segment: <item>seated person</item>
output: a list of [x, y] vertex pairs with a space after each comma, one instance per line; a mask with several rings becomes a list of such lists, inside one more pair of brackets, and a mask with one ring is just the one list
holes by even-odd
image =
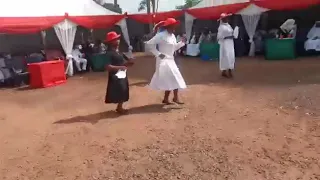
[[308, 38], [305, 43], [305, 50], [311, 50], [320, 51], [320, 21], [316, 21], [314, 25], [310, 30], [307, 35], [307, 39]]
[[280, 38], [290, 38], [290, 37], [294, 38], [296, 34], [297, 26], [296, 28], [295, 20], [293, 19], [289, 19], [287, 20], [280, 26], [279, 33]]
[[[84, 58], [84, 54], [79, 51], [83, 48], [82, 47], [81, 45], [77, 45], [77, 47], [76, 45], [72, 52], [72, 57], [75, 63], [76, 67], [79, 72], [86, 71], [87, 65], [87, 59]], [[81, 66], [82, 63], [82, 68]]]

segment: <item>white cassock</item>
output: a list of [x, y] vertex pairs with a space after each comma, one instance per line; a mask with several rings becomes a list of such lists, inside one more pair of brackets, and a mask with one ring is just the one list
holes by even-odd
[[[147, 46], [150, 50], [156, 57], [156, 69], [150, 83], [150, 87], [155, 90], [160, 90], [169, 91], [177, 89], [182, 89], [186, 88], [186, 84], [175, 62], [174, 57], [174, 53], [186, 44], [182, 42], [177, 42], [176, 38], [174, 34], [169, 34], [166, 30], [157, 34], [150, 40], [146, 42]], [[165, 55], [165, 58], [162, 59], [158, 57], [161, 54]], [[156, 47], [157, 44], [158, 50]]]
[[[84, 58], [82, 58], [83, 54], [81, 53], [79, 49], [75, 49], [72, 51], [72, 55], [75, 62], [76, 68], [77, 66], [78, 71], [86, 70], [87, 64], [87, 60]], [[82, 66], [81, 68], [81, 64], [82, 62]]]
[[232, 27], [227, 23], [221, 23], [218, 29], [217, 39], [220, 46], [220, 64], [220, 69], [221, 71], [230, 69], [234, 69], [235, 59], [234, 40], [232, 39], [224, 39], [227, 37], [232, 37], [234, 36]]

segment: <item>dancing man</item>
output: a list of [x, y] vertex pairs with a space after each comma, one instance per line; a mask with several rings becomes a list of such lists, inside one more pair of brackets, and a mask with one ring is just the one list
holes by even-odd
[[164, 31], [158, 33], [150, 40], [146, 43], [150, 49], [150, 50], [156, 57], [156, 70], [154, 74], [150, 83], [150, 87], [155, 90], [161, 90], [165, 91], [164, 98], [162, 102], [165, 104], [172, 104], [169, 100], [169, 96], [171, 91], [175, 92], [174, 93], [173, 102], [180, 104], [184, 104], [180, 100], [178, 94], [179, 89], [186, 89], [186, 84], [175, 62], [174, 57], [174, 53], [186, 44], [183, 42], [177, 42], [175, 37], [174, 32], [179, 22], [173, 18], [169, 18], [163, 23], [162, 27]]
[[232, 70], [234, 69], [235, 59], [234, 38], [234, 34], [233, 29], [228, 22], [229, 18], [228, 17], [232, 14], [228, 14], [222, 13], [219, 20], [220, 20], [220, 25], [218, 29], [217, 39], [220, 46], [220, 62], [219, 60], [220, 69], [222, 72], [222, 76], [228, 78], [229, 78], [233, 77]]

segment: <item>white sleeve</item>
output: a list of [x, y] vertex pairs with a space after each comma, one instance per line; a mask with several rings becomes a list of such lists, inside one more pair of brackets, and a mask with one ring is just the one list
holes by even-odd
[[181, 41], [175, 44], [175, 51], [176, 51], [183, 47], [184, 45], [185, 47], [185, 43]]
[[225, 38], [224, 35], [224, 28], [221, 26], [219, 26], [217, 36], [217, 40], [219, 41], [224, 39]]
[[153, 38], [146, 42], [147, 47], [152, 54], [154, 54], [157, 58], [161, 53], [157, 50], [156, 45], [160, 43], [160, 39], [161, 35], [159, 32], [158, 34], [156, 34]]

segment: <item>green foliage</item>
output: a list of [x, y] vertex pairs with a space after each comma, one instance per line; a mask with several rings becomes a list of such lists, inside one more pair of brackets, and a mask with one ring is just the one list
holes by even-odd
[[176, 6], [176, 9], [185, 9], [190, 8], [196, 5], [202, 1], [203, 0], [185, 0], [185, 1], [184, 5], [182, 5]]

